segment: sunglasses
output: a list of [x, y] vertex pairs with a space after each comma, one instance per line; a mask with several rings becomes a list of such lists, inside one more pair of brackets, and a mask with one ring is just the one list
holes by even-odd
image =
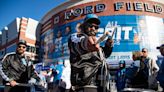
[[88, 24], [88, 27], [93, 28], [93, 26], [96, 30], [97, 29], [100, 27], [98, 25], [92, 24]]
[[25, 46], [18, 46], [18, 48], [22, 48], [25, 49], [27, 47]]

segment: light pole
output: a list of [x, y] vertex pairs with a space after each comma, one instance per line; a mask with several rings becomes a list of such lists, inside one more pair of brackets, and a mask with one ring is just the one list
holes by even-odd
[[[8, 45], [7, 44], [8, 40], [8, 27], [6, 25], [4, 28], [6, 34], [5, 37], [6, 35], [5, 44], [6, 45]], [[7, 49], [6, 46], [5, 45], [5, 48], [5, 55], [7, 53]]]

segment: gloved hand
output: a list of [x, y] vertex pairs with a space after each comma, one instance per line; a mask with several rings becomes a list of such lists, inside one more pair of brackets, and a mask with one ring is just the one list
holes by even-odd
[[76, 35], [78, 34], [72, 34], [71, 37], [72, 42], [73, 42], [77, 43], [81, 41], [81, 39]]
[[46, 83], [44, 81], [40, 80], [41, 81], [37, 82], [37, 85], [42, 88], [46, 88]]
[[109, 47], [113, 47], [114, 43], [114, 41], [110, 35], [106, 41], [105, 45]]
[[36, 84], [36, 79], [32, 78], [27, 82], [30, 84]]

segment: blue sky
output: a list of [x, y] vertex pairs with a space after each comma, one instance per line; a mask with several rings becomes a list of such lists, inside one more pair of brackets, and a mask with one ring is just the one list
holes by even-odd
[[69, 0], [0, 0], [0, 30], [1, 30], [7, 25], [11, 22], [17, 17], [23, 17], [30, 18], [34, 19], [38, 21], [50, 10], [59, 5]]

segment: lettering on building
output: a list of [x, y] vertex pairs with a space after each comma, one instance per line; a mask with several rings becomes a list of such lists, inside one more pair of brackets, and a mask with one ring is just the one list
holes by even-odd
[[[132, 2], [128, 1], [130, 2], [115, 2], [112, 6], [114, 5], [114, 11], [120, 11], [124, 9], [124, 10], [128, 11], [132, 11], [147, 12], [159, 14], [162, 14], [163, 12], [163, 6], [159, 4], [151, 4], [147, 2]], [[102, 3], [99, 4], [93, 5], [92, 5], [81, 7], [76, 7], [78, 8], [71, 9], [68, 11], [64, 12], [64, 16], [63, 14], [61, 19], [59, 16], [59, 15], [55, 17], [54, 18], [54, 24], [56, 24], [60, 22], [60, 19], [69, 20], [70, 20], [76, 17], [83, 15], [94, 13], [99, 13], [104, 12], [107, 7], [107, 5]]]
[[140, 2], [133, 2], [135, 3], [129, 2], [116, 2], [115, 4], [114, 2], [114, 7], [115, 11], [119, 11], [124, 8], [125, 9], [128, 11], [141, 11], [155, 13], [161, 14], [163, 11], [163, 7], [160, 5], [156, 4], [152, 4]]
[[65, 12], [65, 16], [64, 14], [65, 17], [63, 18], [68, 20], [72, 17], [77, 17], [83, 14], [86, 15], [86, 14], [95, 13], [103, 12], [105, 9], [105, 4], [98, 4], [94, 6], [88, 6], [81, 8], [72, 9], [69, 11]]

